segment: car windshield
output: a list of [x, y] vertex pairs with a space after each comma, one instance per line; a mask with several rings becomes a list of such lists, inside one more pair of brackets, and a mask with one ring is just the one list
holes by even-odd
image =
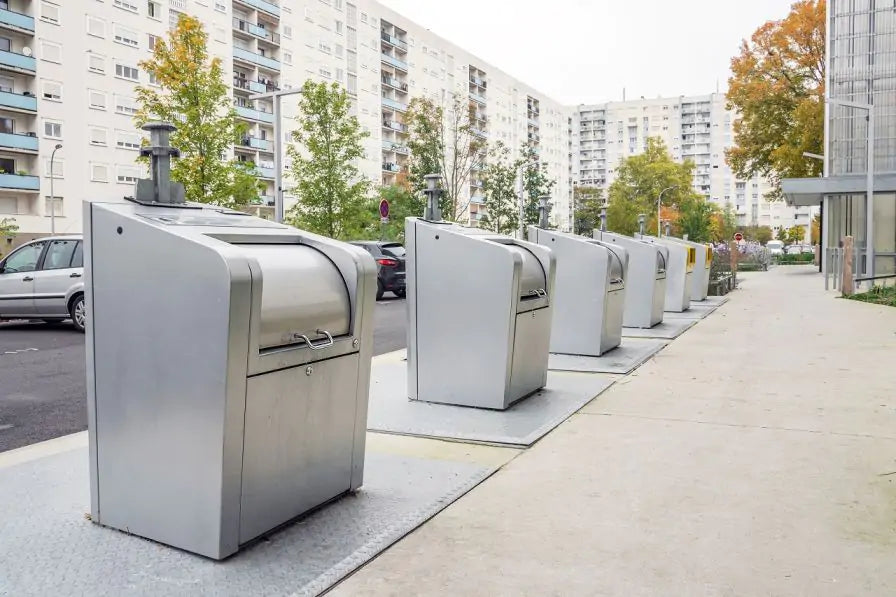
[[405, 258], [406, 254], [406, 250], [402, 245], [398, 244], [390, 244], [388, 245], [383, 245], [381, 248], [384, 254], [394, 257], [399, 258]]

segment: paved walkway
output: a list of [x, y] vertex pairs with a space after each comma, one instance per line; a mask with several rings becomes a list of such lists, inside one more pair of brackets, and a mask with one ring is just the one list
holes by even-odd
[[840, 300], [822, 290], [824, 281], [808, 267], [783, 267], [748, 277], [731, 301], [665, 349], [659, 356], [608, 391], [501, 471], [334, 589], [331, 595], [622, 595], [739, 595], [895, 595], [896, 587], [896, 309]]

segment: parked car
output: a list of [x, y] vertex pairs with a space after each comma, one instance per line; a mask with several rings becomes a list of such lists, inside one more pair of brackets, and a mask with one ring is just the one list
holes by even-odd
[[814, 254], [814, 247], [804, 244], [793, 244], [788, 246], [785, 250], [786, 254], [791, 255], [803, 254], [808, 253]]
[[84, 332], [86, 315], [84, 299], [83, 260], [83, 239], [79, 236], [53, 236], [32, 241], [17, 248], [0, 262], [0, 319], [25, 319], [58, 322], [70, 318], [77, 330]]
[[783, 241], [777, 240], [771, 240], [766, 243], [766, 247], [772, 256], [778, 256], [784, 254], [784, 245]]
[[406, 293], [405, 278], [406, 274], [405, 269], [406, 251], [402, 244], [394, 242], [382, 241], [353, 241], [352, 243], [365, 249], [371, 254], [378, 265], [378, 282], [376, 298], [380, 300], [386, 291], [390, 291], [398, 297], [404, 297]]

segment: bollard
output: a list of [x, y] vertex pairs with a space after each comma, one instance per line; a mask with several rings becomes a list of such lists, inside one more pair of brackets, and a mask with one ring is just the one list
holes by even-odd
[[643, 236], [645, 232], [645, 228], [646, 216], [645, 214], [639, 214], [638, 217], [639, 230], [639, 234]]
[[599, 228], [602, 233], [607, 231], [606, 223], [607, 225], [607, 205], [603, 204], [600, 209], [599, 216], [600, 220], [600, 224]]
[[665, 220], [664, 222], [665, 232], [665, 236], [671, 236], [671, 221], [669, 220]]
[[427, 188], [423, 191], [427, 198], [424, 212], [423, 219], [429, 221], [442, 221], [442, 216], [439, 204], [443, 190], [439, 187], [439, 183], [441, 176], [437, 174], [430, 174], [423, 176], [426, 182]]
[[850, 236], [845, 236], [843, 242], [843, 254], [842, 271], [841, 288], [842, 296], [851, 296], [854, 292], [853, 269], [854, 237]]
[[547, 230], [549, 227], [549, 212], [551, 211], [550, 196], [543, 196], [539, 198], [538, 206], [539, 218], [539, 228]]
[[182, 184], [170, 181], [171, 157], [179, 157], [179, 150], [170, 146], [170, 134], [177, 129], [173, 124], [166, 122], [149, 122], [141, 128], [150, 133], [150, 145], [142, 148], [139, 155], [150, 158], [150, 179], [138, 179], [135, 189], [135, 198], [138, 203], [172, 205], [185, 203], [185, 191]]

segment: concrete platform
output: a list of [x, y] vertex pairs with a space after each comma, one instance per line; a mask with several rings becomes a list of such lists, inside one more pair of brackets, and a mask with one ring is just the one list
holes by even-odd
[[407, 363], [401, 360], [399, 353], [374, 359], [372, 368], [368, 428], [372, 431], [491, 444], [517, 446], [531, 445], [613, 384], [614, 378], [600, 375], [564, 372], [549, 372], [547, 388], [518, 402], [506, 411], [500, 411], [413, 401], [407, 399]]
[[730, 296], [724, 295], [726, 296], [708, 296], [702, 301], [699, 303], [709, 304], [713, 304], [719, 306], [726, 303], [730, 300]]
[[45, 443], [59, 442], [61, 451], [33, 459], [11, 452], [0, 455], [0, 506], [3, 512], [0, 546], [0, 595], [30, 596], [61, 595], [121, 596], [126, 595], [318, 595], [454, 501], [516, 455], [516, 450], [369, 434], [364, 487], [221, 562], [217, 562], [95, 524], [84, 518], [89, 509], [88, 461], [85, 432]]
[[627, 374], [650, 358], [669, 343], [665, 340], [625, 338], [620, 346], [598, 357], [581, 355], [551, 354], [549, 361], [549, 369], [554, 370], [612, 374]]
[[713, 313], [720, 305], [708, 304], [697, 302], [692, 302], [690, 307], [687, 311], [681, 312], [664, 312], [664, 319], [690, 319], [699, 320], [704, 318]]
[[691, 327], [696, 324], [699, 319], [689, 318], [667, 318], [668, 312], [664, 317], [663, 321], [651, 328], [633, 328], [623, 327], [623, 338], [635, 338], [674, 339], [681, 335]]

